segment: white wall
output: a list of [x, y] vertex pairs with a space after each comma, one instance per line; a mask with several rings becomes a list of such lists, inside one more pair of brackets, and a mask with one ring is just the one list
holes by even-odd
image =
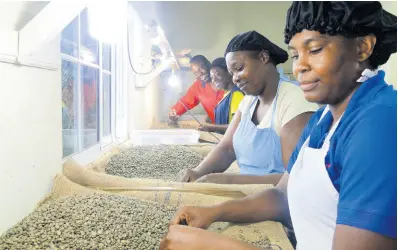
[[[22, 66], [0, 62], [0, 120], [0, 197], [1, 201], [0, 210], [0, 233], [13, 225], [33, 210], [37, 203], [51, 188], [53, 177], [61, 171], [62, 147], [61, 91], [61, 75], [59, 70], [54, 71]], [[51, 54], [60, 60], [59, 43], [59, 37], [53, 42], [46, 46], [46, 54]]]
[[[159, 106], [158, 100], [159, 100], [157, 91], [159, 82], [159, 77], [157, 77], [145, 88], [135, 88], [132, 86], [131, 91], [130, 108], [131, 112], [128, 113], [131, 115], [131, 124], [129, 125], [130, 131], [138, 129], [149, 129], [152, 125], [155, 120], [156, 122], [158, 118], [157, 113]], [[135, 82], [139, 82], [139, 76], [136, 76]], [[129, 81], [129, 85], [133, 84], [134, 80]]]
[[[385, 81], [389, 84], [393, 85], [396, 90], [397, 88], [397, 55], [395, 52], [390, 58], [388, 62], [382, 66], [380, 68], [386, 72], [386, 74]], [[389, 12], [395, 15], [397, 15], [397, 2], [395, 1], [385, 1], [381, 2], [384, 9]]]
[[[147, 75], [138, 75], [133, 72], [128, 59], [128, 55], [126, 55], [122, 62], [126, 64], [129, 98], [129, 111], [128, 109], [129, 121], [128, 127], [130, 138], [133, 131], [137, 129], [149, 129], [152, 125], [153, 121], [157, 119], [157, 111], [159, 107], [158, 99], [158, 93], [159, 75], [155, 76], [151, 74]], [[138, 14], [136, 9], [130, 5], [129, 12], [130, 19], [129, 22], [130, 44], [130, 55], [133, 66], [136, 72], [143, 73], [151, 71], [151, 62], [150, 58], [151, 54], [151, 44], [148, 33], [146, 31], [144, 25], [145, 24]], [[128, 52], [126, 48], [125, 53]]]

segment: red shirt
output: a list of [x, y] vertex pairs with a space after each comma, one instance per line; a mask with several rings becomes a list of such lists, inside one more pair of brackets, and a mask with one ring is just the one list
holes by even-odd
[[88, 82], [84, 82], [83, 85], [83, 102], [84, 112], [87, 113], [91, 108], [95, 108], [97, 103], [97, 90], [96, 86], [97, 84], [94, 79], [94, 81]]
[[[193, 84], [188, 90], [184, 97], [181, 98], [180, 101], [183, 102], [188, 109], [191, 109], [195, 107], [200, 103], [201, 103], [213, 123], [215, 122], [214, 110], [219, 101], [223, 98], [224, 94], [224, 90], [219, 90], [217, 91], [213, 89], [210, 83], [206, 83], [204, 88], [202, 87], [202, 83], [200, 80], [196, 80]], [[178, 116], [180, 116], [186, 112], [185, 107], [179, 102], [173, 106], [172, 109], [175, 109]]]

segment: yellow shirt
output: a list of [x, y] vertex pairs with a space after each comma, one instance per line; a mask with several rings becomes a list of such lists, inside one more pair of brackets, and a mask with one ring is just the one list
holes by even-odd
[[[239, 108], [239, 106], [241, 102], [245, 95], [241, 92], [240, 91], [236, 91], [232, 94], [230, 106], [229, 113], [228, 123], [230, 123], [231, 122], [234, 115]], [[220, 102], [226, 97], [229, 95], [230, 91], [224, 93], [224, 96], [222, 100], [220, 100]]]
[[235, 91], [232, 95], [232, 97], [230, 105], [229, 122], [229, 123], [231, 122], [234, 115], [239, 108], [239, 106], [245, 95], [241, 92], [239, 91]]

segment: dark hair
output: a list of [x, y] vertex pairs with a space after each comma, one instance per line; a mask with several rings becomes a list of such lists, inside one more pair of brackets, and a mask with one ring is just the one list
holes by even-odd
[[212, 63], [211, 68], [216, 67], [220, 68], [226, 71], [228, 71], [226, 61], [227, 60], [223, 57], [218, 57], [220, 58], [216, 58]]
[[205, 56], [201, 55], [197, 55], [195, 56], [190, 59], [190, 63], [193, 64], [201, 64], [205, 66], [209, 71], [211, 67], [211, 63], [210, 62]]
[[285, 43], [288, 44], [294, 35], [301, 32], [305, 29], [315, 31], [332, 36], [337, 35], [341, 35], [348, 38], [360, 37], [372, 34], [376, 36], [377, 40], [372, 54], [369, 58], [370, 65], [375, 68], [387, 62], [391, 54], [396, 52], [397, 48], [397, 17], [383, 10], [380, 2], [363, 2], [355, 1], [351, 2], [337, 1], [301, 1], [299, 2], [293, 2], [287, 13], [286, 27], [284, 33], [285, 39]]
[[[250, 53], [248, 54], [250, 58], [254, 59], [258, 59], [256, 60], [260, 59], [260, 53], [263, 51], [247, 51]], [[262, 50], [267, 52], [269, 56], [269, 60], [268, 61], [276, 66], [277, 65], [273, 60], [273, 59], [267, 50]]]

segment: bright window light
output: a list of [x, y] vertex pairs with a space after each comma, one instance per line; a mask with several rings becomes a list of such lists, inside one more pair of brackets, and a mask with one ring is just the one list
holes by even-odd
[[164, 36], [164, 32], [162, 28], [161, 28], [159, 24], [157, 27], [158, 34], [161, 36]]
[[99, 1], [93, 2], [88, 5], [89, 29], [91, 35], [97, 39], [104, 42], [109, 43], [116, 43], [121, 39], [123, 35], [126, 30], [126, 26], [127, 20], [126, 21], [127, 1], [125, 0], [115, 0], [111, 1], [107, 0], [108, 1]]
[[151, 39], [152, 44], [157, 45], [159, 45], [161, 41], [161, 37], [159, 36], [156, 37]]

